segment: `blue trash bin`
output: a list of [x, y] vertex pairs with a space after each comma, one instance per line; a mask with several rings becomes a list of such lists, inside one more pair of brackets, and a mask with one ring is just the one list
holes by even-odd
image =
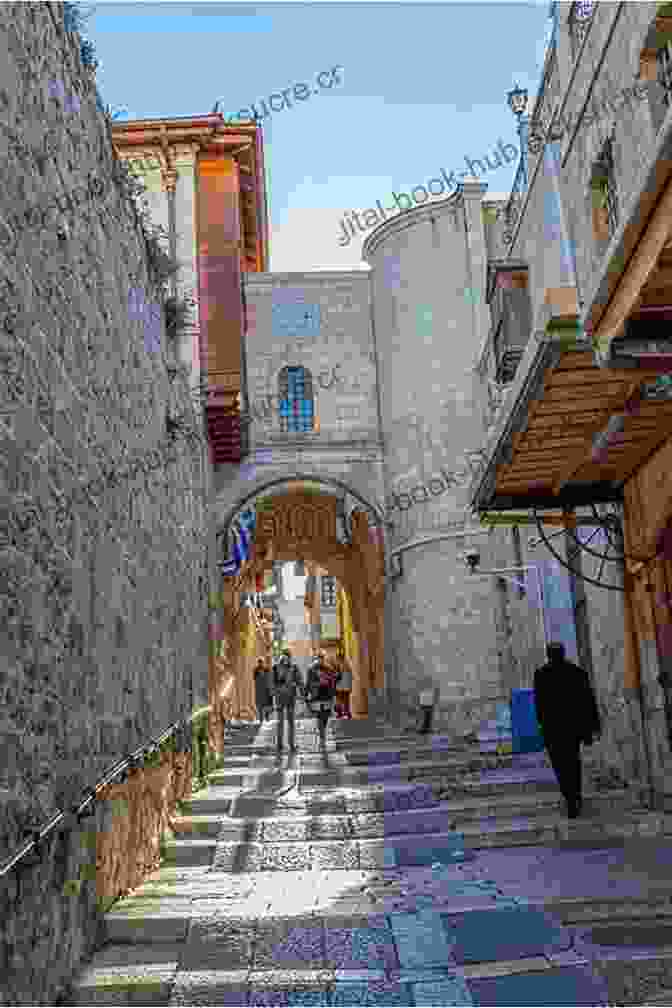
[[511, 712], [512, 748], [514, 753], [525, 753], [538, 752], [544, 750], [544, 742], [542, 732], [537, 720], [534, 701], [534, 689], [511, 689]]

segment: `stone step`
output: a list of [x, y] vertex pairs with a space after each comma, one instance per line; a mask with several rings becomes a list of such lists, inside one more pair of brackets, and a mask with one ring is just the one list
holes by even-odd
[[[368, 825], [379, 835], [373, 839], [349, 834], [347, 821], [340, 817], [317, 825], [324, 833], [332, 832], [329, 840], [307, 839], [301, 836], [301, 826], [268, 826], [270, 833], [294, 832], [294, 838], [275, 841], [217, 841], [213, 838], [168, 841], [165, 845], [165, 863], [181, 866], [202, 866], [212, 864], [214, 871], [291, 871], [332, 868], [360, 869], [431, 863], [432, 859], [442, 861], [441, 851], [460, 847], [460, 840], [469, 852], [487, 848], [550, 845], [566, 842], [586, 849], [637, 836], [665, 836], [664, 829], [672, 829], [671, 823], [661, 823], [658, 814], [631, 814], [615, 818], [603, 818], [595, 822], [587, 820], [564, 820], [560, 816], [544, 815], [517, 818], [495, 817], [468, 823], [456, 831], [451, 830], [448, 815], [443, 828], [433, 832], [413, 833], [413, 840], [406, 839], [408, 833], [388, 834], [383, 820]], [[446, 863], [453, 863], [452, 855]]]
[[650, 995], [659, 995], [672, 984], [672, 942], [668, 942], [664, 947], [649, 947], [631, 946], [627, 948], [616, 948], [591, 950], [590, 962], [597, 975], [603, 978], [608, 990], [609, 1005], [639, 1005], [652, 1002], [647, 1000]]
[[183, 943], [160, 944], [139, 944], [133, 947], [126, 945], [109, 945], [99, 951], [89, 965], [85, 967], [72, 986], [68, 997], [59, 1003], [70, 1005], [116, 1005], [123, 1004], [168, 1005], [177, 973], [179, 961], [184, 949]]
[[[351, 765], [365, 765], [372, 760], [382, 762], [403, 760], [413, 756], [421, 756], [430, 757], [438, 753], [444, 753], [457, 755], [468, 754], [479, 754], [482, 750], [480, 745], [459, 743], [445, 739], [436, 739], [431, 742], [410, 740], [406, 737], [401, 737], [382, 746], [379, 740], [369, 739], [353, 743], [342, 742], [328, 739], [326, 748], [328, 753], [345, 754]], [[222, 758], [224, 767], [231, 764], [244, 765], [251, 757], [259, 755], [270, 757], [275, 756], [276, 746], [275, 735], [246, 746], [226, 745]], [[317, 734], [302, 738], [297, 737], [296, 741], [300, 754], [311, 753], [318, 754], [322, 752], [319, 743], [319, 738]], [[488, 751], [494, 751], [496, 744], [487, 743]]]
[[[489, 806], [510, 802], [512, 807], [528, 807], [538, 801], [544, 805], [557, 803], [560, 799], [555, 777], [548, 773], [540, 780], [526, 773], [516, 780], [509, 780], [493, 791], [493, 785], [487, 782], [481, 787], [474, 785], [467, 786], [443, 778], [405, 783], [393, 782], [356, 787], [332, 789], [326, 794], [324, 788], [304, 789], [270, 800], [265, 796], [250, 794], [235, 797], [230, 804], [229, 814], [233, 817], [263, 817], [294, 814], [333, 815], [391, 811], [435, 806], [442, 799], [448, 800], [463, 808], [482, 806], [485, 796]], [[624, 792], [615, 790], [604, 794], [613, 795], [616, 804], [622, 803]], [[207, 798], [203, 802], [195, 805], [192, 810], [207, 813]], [[223, 803], [212, 810], [219, 811]], [[220, 789], [211, 789], [218, 794]]]
[[[488, 997], [474, 1001], [471, 992], [490, 981], [506, 977], [516, 977], [519, 990], [525, 991], [525, 979], [549, 976], [548, 994], [558, 987], [558, 980], [569, 981], [568, 989], [573, 990], [572, 977], [583, 961], [570, 959], [562, 966], [543, 955], [492, 964], [473, 964], [456, 970], [453, 964], [427, 969], [403, 969], [392, 972], [368, 968], [335, 970], [322, 968], [282, 970], [270, 968], [218, 969], [217, 964], [208, 962], [209, 970], [180, 970], [170, 962], [159, 967], [140, 965], [130, 970], [127, 978], [110, 967], [91, 968], [79, 981], [75, 995], [68, 1004], [150, 1004], [206, 1005], [305, 1004], [347, 1006], [376, 1003], [408, 1006], [490, 1004], [496, 1003]], [[584, 975], [582, 1004], [604, 1004], [603, 984]], [[144, 990], [151, 991], [149, 999], [145, 1000]]]
[[[409, 759], [402, 763], [398, 762], [385, 765], [370, 765], [365, 769], [343, 766], [326, 769], [318, 756], [318, 761], [307, 760], [298, 755], [290, 765], [298, 773], [298, 785], [302, 790], [317, 787], [338, 788], [346, 786], [353, 787], [363, 787], [376, 782], [399, 782], [425, 778], [444, 778], [453, 782], [476, 783], [475, 773], [500, 773], [509, 770], [512, 780], [521, 775], [532, 780], [552, 779], [552, 770], [545, 756], [539, 756], [532, 760], [524, 760], [520, 757], [512, 754], [500, 756], [477, 753], [451, 757], [443, 753], [436, 753], [432, 759]], [[269, 772], [270, 766], [250, 766], [246, 773], [239, 770], [218, 769], [211, 772], [208, 777], [209, 783], [220, 786], [242, 787], [244, 783]]]
[[[549, 815], [564, 822], [564, 802], [559, 794], [548, 793], [542, 796], [498, 797], [489, 804], [490, 817], [483, 817], [483, 803], [477, 799], [436, 802], [406, 810], [382, 811], [374, 807], [363, 811], [360, 804], [346, 801], [344, 811], [329, 815], [310, 815], [305, 804], [281, 811], [271, 808], [271, 816], [248, 818], [230, 817], [219, 814], [181, 815], [170, 821], [174, 833], [185, 836], [204, 835], [232, 841], [287, 842], [342, 838], [379, 838], [408, 834], [430, 834], [446, 828], [459, 829], [496, 818], [505, 821], [526, 815], [531, 823]], [[583, 819], [590, 819], [594, 814], [599, 818], [619, 810], [621, 814], [627, 812], [628, 794], [623, 791], [616, 794], [596, 793], [585, 798]], [[202, 804], [207, 809], [207, 798]]]
[[180, 805], [180, 814], [186, 816], [215, 815], [225, 816], [229, 814], [232, 803], [239, 793], [239, 789], [215, 788], [206, 788], [183, 800]]
[[672, 1006], [672, 988], [666, 988], [654, 996], [647, 996], [646, 1000], [643, 1005], [643, 1008], [647, 1008], [655, 1006]]

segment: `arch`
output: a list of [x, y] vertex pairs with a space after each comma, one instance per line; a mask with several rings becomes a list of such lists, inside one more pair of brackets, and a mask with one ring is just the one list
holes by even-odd
[[312, 372], [303, 366], [285, 366], [278, 374], [278, 392], [281, 433], [290, 433], [297, 434], [313, 432], [315, 424], [315, 408]]
[[[280, 520], [276, 530], [265, 528], [258, 543], [274, 542], [273, 561], [281, 562], [300, 559], [318, 566], [336, 578], [344, 592], [350, 647], [348, 656], [353, 672], [352, 710], [355, 717], [367, 717], [371, 690], [380, 691], [384, 685], [384, 560], [381, 550], [383, 544], [371, 538], [369, 528], [383, 525], [382, 511], [342, 481], [334, 478], [287, 474], [266, 481], [234, 502], [223, 517], [228, 524], [257, 497], [270, 496], [277, 501]], [[222, 696], [222, 684], [230, 680], [245, 684], [236, 695], [239, 706], [250, 691], [249, 655], [242, 647], [234, 633], [230, 660], [212, 663], [211, 683], [213, 696]], [[256, 548], [252, 552], [243, 578], [227, 585], [223, 626], [235, 627], [243, 617], [236, 599], [267, 562], [264, 548], [258, 554]], [[306, 486], [320, 492], [325, 500], [331, 499], [328, 537], [309, 534], [318, 530], [305, 527], [304, 514], [291, 515], [292, 508], [311, 510], [318, 526], [319, 499], [315, 499], [314, 505], [307, 503]], [[351, 515], [352, 536], [349, 544], [334, 538], [334, 505], [339, 510], [336, 497], [347, 493], [360, 505]], [[218, 519], [221, 534], [227, 532]], [[282, 502], [282, 497], [297, 498]], [[303, 542], [298, 533], [307, 536]]]
[[[362, 505], [362, 509], [366, 511], [372, 525], [378, 528], [385, 528], [385, 513], [377, 504], [369, 502], [357, 491], [353, 490], [351, 486], [334, 477], [304, 473], [297, 473], [290, 476], [276, 477], [268, 480], [249, 492], [239, 497], [234, 505], [230, 506], [221, 522], [217, 521], [220, 528], [217, 534], [217, 538], [227, 536], [232, 522], [238, 513], [243, 510], [259, 497], [268, 496], [268, 491], [272, 489], [277, 493], [285, 492], [290, 484], [302, 482], [315, 486], [325, 493], [333, 494], [337, 492], [348, 495]], [[348, 531], [352, 531], [349, 526]]]

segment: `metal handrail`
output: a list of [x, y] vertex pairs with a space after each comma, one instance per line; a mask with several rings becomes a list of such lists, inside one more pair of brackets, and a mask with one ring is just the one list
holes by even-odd
[[39, 853], [42, 843], [49, 834], [68, 817], [76, 817], [79, 825], [80, 817], [93, 814], [91, 810], [84, 812], [98, 797], [98, 792], [130, 768], [136, 769], [145, 756], [155, 753], [164, 742], [174, 734], [186, 733], [188, 726], [206, 711], [210, 711], [213, 707], [209, 705], [196, 711], [188, 718], [176, 722], [156, 738], [152, 738], [111, 767], [96, 783], [93, 788], [89, 788], [78, 806], [76, 802], [71, 808], [69, 813], [62, 811], [56, 813], [46, 825], [33, 831], [33, 839], [24, 844], [24, 846], [0, 866], [0, 878], [6, 875], [27, 855], [32, 851]]

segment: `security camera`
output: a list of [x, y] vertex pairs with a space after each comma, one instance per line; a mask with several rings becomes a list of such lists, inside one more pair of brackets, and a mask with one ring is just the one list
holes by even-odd
[[475, 573], [480, 561], [480, 553], [477, 549], [473, 548], [465, 551], [464, 558], [465, 562], [470, 573]]

